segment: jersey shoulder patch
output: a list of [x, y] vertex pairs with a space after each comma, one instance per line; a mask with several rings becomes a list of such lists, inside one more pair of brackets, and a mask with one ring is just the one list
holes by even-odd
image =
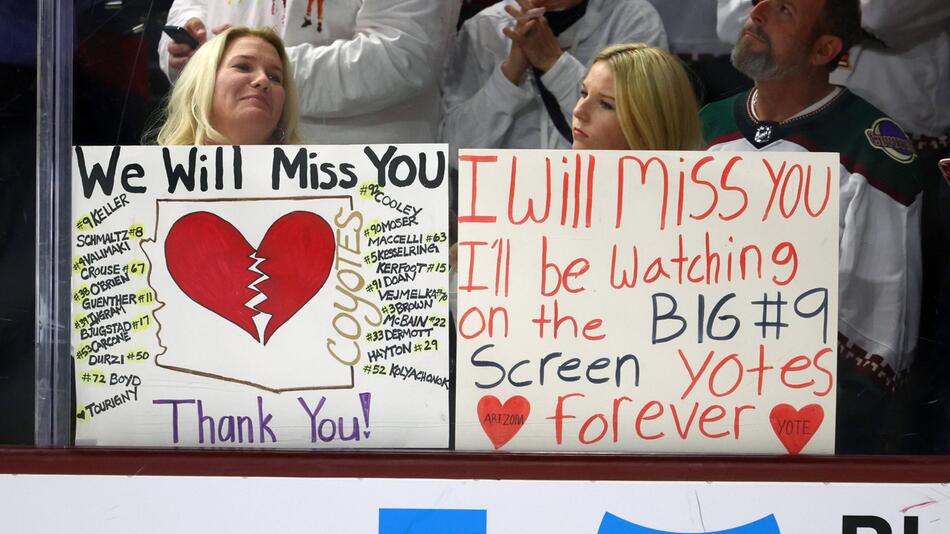
[[901, 163], [909, 163], [917, 157], [911, 139], [897, 123], [888, 117], [880, 117], [865, 131], [865, 135], [870, 145], [876, 149], [880, 150], [893, 159]]
[[858, 173], [865, 177], [872, 186], [884, 192], [902, 204], [908, 205], [912, 203], [921, 189], [919, 164], [910, 138], [895, 121], [871, 104], [850, 92], [846, 92], [824, 112], [803, 124], [792, 135], [811, 151], [839, 152], [842, 164], [849, 172]]

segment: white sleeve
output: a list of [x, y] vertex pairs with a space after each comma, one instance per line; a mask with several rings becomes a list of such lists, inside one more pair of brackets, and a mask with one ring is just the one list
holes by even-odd
[[644, 3], [641, 8], [630, 14], [624, 16], [625, 27], [617, 35], [611, 36], [611, 43], [640, 42], [652, 46], [668, 50], [669, 46], [666, 29], [658, 12], [650, 3]]
[[580, 86], [588, 68], [568, 52], [564, 52], [554, 65], [540, 77], [544, 85], [556, 98], [567, 123], [570, 124], [573, 111], [580, 96]]
[[480, 21], [473, 19], [464, 25], [459, 34], [448, 64], [443, 82], [443, 109], [442, 140], [458, 148], [495, 148], [500, 147], [517, 111], [534, 99], [534, 94], [526, 81], [517, 86], [510, 82], [501, 71], [500, 66], [502, 61], [494, 56], [484, 42], [479, 42], [477, 27]]
[[717, 11], [717, 34], [720, 41], [729, 44], [735, 44], [738, 39], [738, 35], [747, 19], [752, 8], [752, 4], [751, 0], [718, 0]]
[[915, 45], [950, 28], [950, 0], [861, 0], [862, 18], [862, 26], [890, 47], [903, 48]]
[[921, 282], [920, 221], [920, 195], [907, 207], [867, 183], [865, 179], [856, 173], [843, 185], [840, 245], [839, 284], [839, 330], [852, 342], [868, 353], [878, 355], [899, 373], [910, 365], [916, 347], [919, 318]]
[[287, 48], [299, 94], [301, 115], [322, 118], [342, 117], [379, 111], [415, 96], [423, 89], [436, 83], [441, 70], [446, 38], [456, 21], [446, 20], [448, 11], [442, 3], [447, 0], [366, 0], [357, 12], [352, 38], [321, 46], [304, 43]]
[[[190, 18], [199, 18], [207, 25], [207, 9], [205, 0], [175, 0], [169, 10], [165, 25], [170, 25], [183, 26]], [[161, 69], [171, 81], [175, 81], [180, 73], [179, 71], [170, 69], [169, 64], [168, 46], [172, 41], [163, 31], [158, 46], [159, 65]]]

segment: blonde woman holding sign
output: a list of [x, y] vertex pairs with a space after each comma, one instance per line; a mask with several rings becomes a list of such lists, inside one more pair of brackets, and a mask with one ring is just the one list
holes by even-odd
[[157, 140], [160, 145], [263, 144], [294, 144], [299, 142], [297, 95], [288, 58], [282, 40], [269, 28], [231, 28], [206, 42], [194, 54], [175, 85], [168, 102], [165, 122], [158, 134]]
[[611, 45], [596, 56], [582, 84], [581, 95], [573, 111], [573, 149], [630, 150], [701, 150], [705, 148], [702, 136], [696, 99], [687, 73], [680, 60], [667, 51], [642, 44]]

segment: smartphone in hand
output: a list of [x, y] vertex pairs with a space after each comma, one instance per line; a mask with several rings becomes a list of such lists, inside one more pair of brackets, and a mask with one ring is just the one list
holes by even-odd
[[167, 25], [163, 27], [163, 31], [176, 43], [188, 45], [194, 49], [198, 48], [200, 44], [190, 32], [186, 29], [184, 27], [171, 25]]

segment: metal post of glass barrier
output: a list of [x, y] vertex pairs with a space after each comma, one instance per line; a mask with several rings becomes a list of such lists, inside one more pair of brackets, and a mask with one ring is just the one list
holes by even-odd
[[60, 0], [38, 0], [37, 57], [38, 69], [36, 243], [36, 290], [35, 445], [46, 447], [64, 447], [70, 445], [72, 424], [71, 395], [72, 377], [69, 332], [69, 300], [70, 172], [71, 166], [73, 31], [74, 23], [73, 2]]

